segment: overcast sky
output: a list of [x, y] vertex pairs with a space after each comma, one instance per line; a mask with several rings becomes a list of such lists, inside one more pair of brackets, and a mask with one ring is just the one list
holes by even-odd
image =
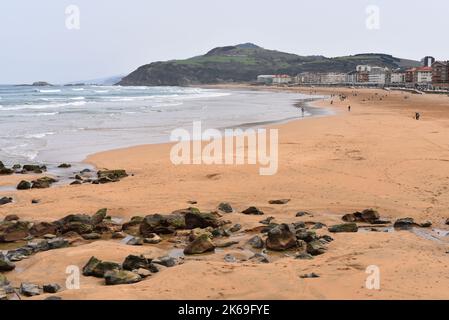
[[[315, 55], [336, 56], [368, 52], [382, 52], [405, 58], [420, 59], [426, 55], [432, 55], [439, 59], [449, 59], [449, 43], [447, 39], [449, 27], [449, 2], [445, 0], [344, 0], [340, 1], [330, 0], [228, 0], [224, 1], [206, 0], [56, 0], [21, 0], [7, 1], [0, 1], [0, 83], [26, 83], [41, 80], [57, 83], [80, 80], [86, 80], [121, 74], [126, 74], [143, 64], [155, 61], [189, 57], [205, 53], [213, 47], [248, 42], [252, 42], [263, 47], [304, 55]], [[66, 29], [66, 7], [75, 4], [80, 10], [80, 29]], [[376, 19], [376, 10], [367, 9], [371, 4], [379, 8], [379, 20]]]

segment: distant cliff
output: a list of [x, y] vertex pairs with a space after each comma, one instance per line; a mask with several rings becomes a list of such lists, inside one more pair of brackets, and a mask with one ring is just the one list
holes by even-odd
[[254, 81], [259, 74], [286, 74], [295, 75], [304, 71], [317, 72], [348, 72], [354, 70], [358, 64], [367, 64], [392, 68], [406, 68], [419, 65], [418, 61], [402, 59], [385, 54], [363, 54], [332, 58], [327, 58], [323, 56], [301, 56], [262, 48], [250, 43], [216, 48], [203, 55], [183, 60], [175, 60], [163, 62], [156, 62], [142, 66], [121, 80], [118, 85], [177, 86], [204, 84], [211, 84], [231, 82], [243, 82]]

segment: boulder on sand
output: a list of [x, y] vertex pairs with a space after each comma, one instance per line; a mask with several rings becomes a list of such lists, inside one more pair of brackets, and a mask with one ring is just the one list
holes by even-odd
[[16, 241], [21, 240], [29, 236], [29, 223], [20, 221], [4, 221], [0, 223], [0, 242], [12, 242]]
[[149, 269], [151, 261], [146, 258], [142, 255], [138, 256], [134, 255], [130, 255], [125, 258], [125, 259], [122, 265], [125, 270], [131, 271], [137, 269], [143, 268], [144, 269]]
[[125, 170], [120, 169], [118, 170], [102, 170], [97, 172], [98, 179], [93, 183], [98, 184], [103, 184], [112, 182], [116, 182], [120, 181], [120, 179], [127, 177], [128, 177], [128, 175]]
[[20, 287], [20, 293], [25, 296], [29, 297], [39, 295], [41, 294], [39, 286], [34, 284], [28, 283], [22, 283]]
[[279, 199], [275, 200], [271, 200], [270, 199], [269, 204], [274, 204], [281, 205], [286, 204], [291, 201], [289, 200], [291, 199]]
[[0, 198], [0, 205], [4, 205], [12, 202], [13, 200], [13, 198], [9, 197], [4, 197]]
[[48, 188], [54, 183], [58, 181], [50, 177], [43, 177], [36, 180], [32, 181], [32, 187], [30, 188], [37, 189], [43, 189]]
[[116, 285], [129, 284], [136, 283], [142, 280], [142, 278], [139, 274], [132, 272], [124, 270], [110, 270], [112, 271], [107, 271], [104, 276], [106, 285]]
[[204, 228], [211, 227], [215, 228], [219, 226], [220, 225], [219, 221], [215, 215], [211, 213], [207, 213], [195, 212], [191, 211], [193, 212], [188, 212], [185, 216], [185, 228], [187, 229]]
[[264, 213], [256, 207], [252, 206], [246, 209], [247, 210], [242, 211], [243, 214], [252, 215], [263, 215]]
[[417, 222], [416, 224], [413, 218], [400, 218], [395, 221], [394, 226], [395, 229], [407, 230], [412, 228], [418, 226]]
[[249, 244], [255, 249], [262, 249], [264, 247], [264, 243], [261, 237], [257, 235], [255, 235], [255, 236], [248, 240], [248, 244]]
[[201, 254], [207, 252], [212, 251], [215, 249], [215, 245], [212, 241], [206, 234], [203, 234], [199, 236], [187, 246], [184, 250], [184, 254]]
[[233, 212], [233, 208], [232, 207], [229, 203], [225, 202], [223, 202], [218, 205], [218, 210], [223, 212], [226, 213], [231, 213]]
[[103, 278], [105, 274], [107, 271], [116, 270], [120, 270], [121, 266], [118, 264], [113, 262], [103, 261], [100, 260], [95, 257], [91, 257], [89, 261], [87, 263], [83, 268], [83, 275], [86, 276], [92, 276], [96, 277]]
[[0, 175], [10, 175], [14, 173], [14, 170], [13, 170], [9, 168], [3, 167], [4, 168], [0, 168]]
[[1, 254], [0, 255], [0, 272], [6, 272], [11, 271], [15, 269], [15, 264], [10, 261], [9, 260], [9, 259]]
[[290, 225], [283, 223], [271, 229], [268, 233], [268, 237], [266, 241], [266, 247], [271, 250], [280, 251], [286, 250], [296, 246], [296, 237], [294, 228]]
[[183, 216], [179, 214], [161, 215], [159, 214], [147, 215], [140, 224], [139, 230], [141, 235], [144, 237], [148, 237], [151, 233], [162, 234], [169, 234], [173, 233], [178, 229], [185, 229], [185, 220]]
[[60, 284], [52, 283], [50, 284], [43, 285], [43, 292], [45, 293], [49, 293], [53, 294], [58, 292], [61, 288]]
[[22, 170], [23, 168], [22, 172], [25, 173], [31, 172], [36, 173], [41, 173], [47, 169], [45, 165], [23, 165]]
[[57, 234], [59, 229], [57, 224], [56, 223], [44, 222], [40, 222], [33, 224], [33, 225], [30, 229], [30, 234], [36, 237], [41, 237], [47, 234]]
[[307, 246], [306, 251], [313, 256], [324, 254], [327, 250], [327, 248], [322, 242], [318, 240], [314, 240], [314, 241], [307, 243]]
[[20, 219], [18, 215], [14, 214], [11, 214], [7, 215], [4, 219], [4, 221], [19, 221]]
[[104, 208], [99, 210], [92, 216], [91, 221], [91, 223], [94, 225], [96, 225], [102, 222], [105, 218], [107, 214], [107, 210], [108, 209]]
[[380, 215], [377, 210], [371, 209], [366, 209], [361, 212], [356, 212], [348, 214], [345, 214], [342, 218], [343, 221], [348, 222], [363, 222], [373, 224], [380, 224], [389, 223], [389, 221], [384, 221], [380, 220]]
[[21, 181], [20, 181], [16, 188], [18, 189], [16, 190], [26, 190], [31, 189], [32, 186], [30, 182], [23, 180]]
[[336, 233], [355, 232], [359, 231], [358, 230], [358, 227], [356, 223], [352, 222], [350, 223], [340, 224], [332, 226], [331, 226], [328, 228], [329, 232]]

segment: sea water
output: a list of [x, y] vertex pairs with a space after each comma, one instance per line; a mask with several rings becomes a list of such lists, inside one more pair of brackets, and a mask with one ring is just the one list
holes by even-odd
[[[277, 92], [243, 91], [172, 87], [76, 86], [0, 86], [0, 160], [7, 165], [32, 162], [45, 163], [80, 162], [88, 155], [96, 152], [142, 144], [161, 143], [169, 141], [171, 130], [178, 128], [191, 128], [193, 121], [201, 121], [204, 128], [213, 128], [217, 129], [254, 126], [258, 126], [272, 122], [279, 122], [302, 117], [301, 111], [293, 105], [299, 101], [311, 98], [307, 95]], [[305, 116], [311, 116], [310, 108], [306, 110]]]

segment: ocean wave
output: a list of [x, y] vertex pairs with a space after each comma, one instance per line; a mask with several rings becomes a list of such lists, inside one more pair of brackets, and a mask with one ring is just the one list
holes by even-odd
[[107, 93], [111, 90], [94, 90], [94, 92], [99, 93]]
[[13, 146], [1, 148], [3, 151], [8, 154], [14, 157], [23, 157], [29, 161], [33, 161], [37, 156], [39, 152], [40, 151], [34, 150], [30, 150], [26, 148], [30, 146], [27, 144], [21, 144]]
[[72, 91], [83, 91], [86, 89], [82, 88], [72, 88]]
[[7, 107], [0, 107], [0, 111], [11, 111], [29, 109], [33, 110], [34, 109], [49, 109], [66, 107], [71, 106], [82, 106], [86, 104], [88, 102], [84, 101], [77, 101], [73, 102], [64, 103], [56, 104], [46, 104], [26, 105], [18, 105]]
[[62, 91], [59, 89], [38, 89], [35, 91], [42, 93], [57, 93]]
[[73, 97], [71, 98], [69, 99], [71, 100], [85, 100], [85, 97]]
[[40, 139], [45, 137], [49, 135], [53, 135], [57, 133], [54, 132], [46, 132], [42, 133], [28, 134], [24, 135], [24, 138], [29, 139], [34, 139], [32, 138]]
[[22, 117], [27, 117], [44, 116], [52, 116], [57, 115], [60, 113], [58, 112], [39, 112], [35, 113], [20, 113], [13, 116]]

